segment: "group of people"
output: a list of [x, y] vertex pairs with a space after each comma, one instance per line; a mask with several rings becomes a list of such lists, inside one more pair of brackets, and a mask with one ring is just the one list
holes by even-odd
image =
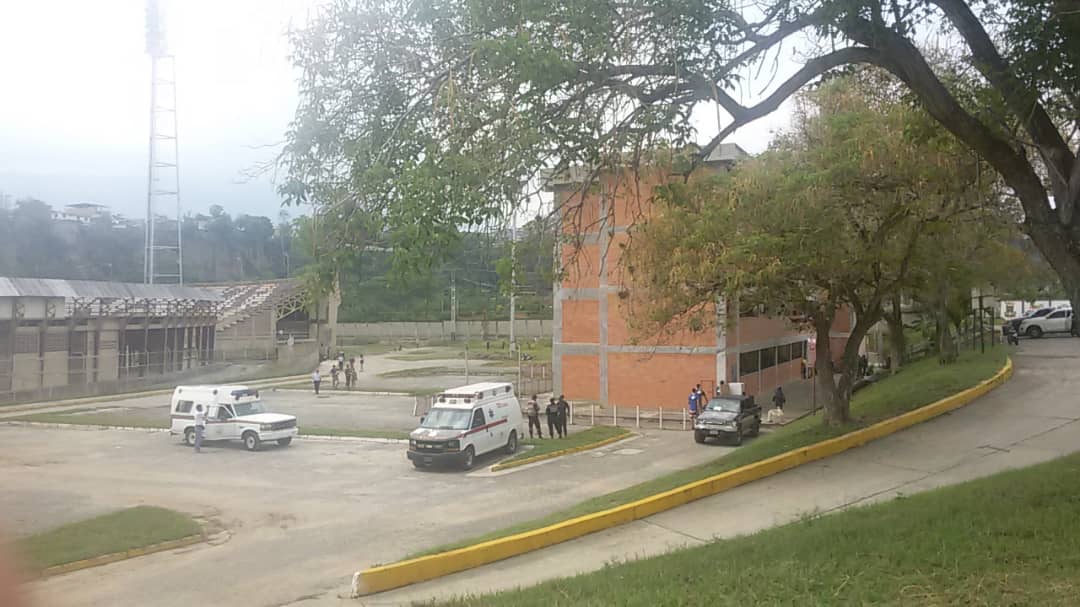
[[[333, 388], [338, 388], [341, 380], [343, 377], [346, 389], [351, 389], [356, 386], [358, 377], [356, 373], [363, 371], [364, 365], [364, 357], [362, 353], [356, 357], [346, 360], [344, 352], [339, 352], [336, 360], [332, 365], [330, 371]], [[319, 370], [317, 367], [313, 372], [311, 377], [315, 394], [319, 394], [322, 378]]]
[[[557, 399], [551, 397], [544, 411], [546, 415], [549, 433], [549, 437], [553, 438], [557, 435], [560, 439], [568, 435], [568, 422], [570, 407], [564, 396], [560, 395]], [[526, 414], [528, 421], [530, 438], [534, 438], [534, 427], [538, 438], [543, 438], [540, 420], [540, 410], [538, 398], [534, 393], [526, 406]]]

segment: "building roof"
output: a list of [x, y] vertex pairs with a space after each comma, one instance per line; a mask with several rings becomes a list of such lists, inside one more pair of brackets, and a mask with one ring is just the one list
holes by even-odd
[[711, 151], [708, 157], [705, 158], [705, 162], [733, 162], [750, 158], [750, 155], [736, 143], [722, 143]]
[[158, 299], [212, 301], [220, 301], [222, 296], [211, 290], [195, 287], [164, 284], [149, 284], [96, 281], [30, 278], [18, 278], [0, 277], [0, 297], [44, 297], [74, 299]]

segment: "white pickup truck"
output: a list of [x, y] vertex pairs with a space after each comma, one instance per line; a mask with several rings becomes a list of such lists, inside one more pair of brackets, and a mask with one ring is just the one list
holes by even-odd
[[259, 397], [259, 390], [241, 386], [178, 386], [174, 391], [170, 405], [171, 423], [171, 435], [182, 435], [185, 443], [193, 446], [195, 442], [194, 411], [196, 405], [201, 404], [207, 412], [204, 441], [241, 440], [249, 451], [258, 451], [264, 442], [275, 441], [282, 446], [287, 446], [298, 433], [297, 421], [295, 416], [267, 412]]

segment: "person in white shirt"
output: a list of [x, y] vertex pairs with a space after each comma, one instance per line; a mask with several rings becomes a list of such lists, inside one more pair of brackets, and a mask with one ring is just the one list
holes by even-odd
[[206, 423], [206, 412], [204, 406], [198, 403], [195, 408], [194, 417], [195, 435], [194, 450], [197, 454], [201, 452], [201, 446], [204, 434]]
[[317, 367], [312, 374], [312, 380], [315, 394], [318, 395], [319, 393], [319, 389], [321, 381], [321, 376]]

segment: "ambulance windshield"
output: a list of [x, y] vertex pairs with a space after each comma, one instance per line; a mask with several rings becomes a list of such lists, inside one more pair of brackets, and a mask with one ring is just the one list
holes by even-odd
[[459, 430], [468, 429], [472, 414], [470, 410], [438, 408], [432, 408], [425, 417], [421, 425], [422, 428], [436, 429]]

